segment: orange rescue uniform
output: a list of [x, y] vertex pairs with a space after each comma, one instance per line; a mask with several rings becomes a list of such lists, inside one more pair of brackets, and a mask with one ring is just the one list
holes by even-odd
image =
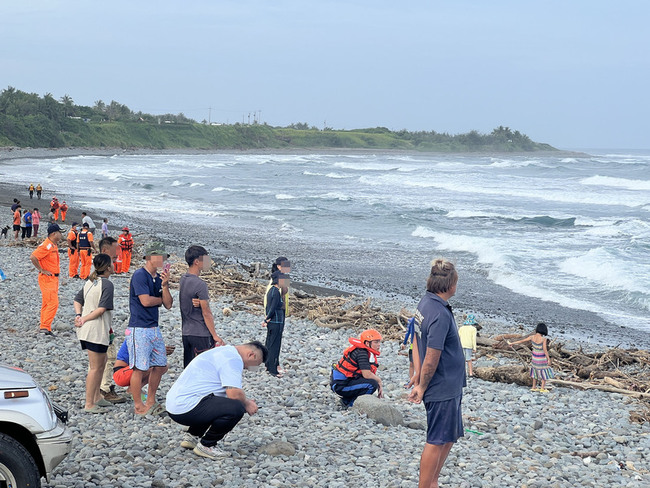
[[68, 246], [69, 268], [69, 277], [73, 278], [79, 275], [80, 255], [77, 248], [77, 233], [72, 227], [67, 236]]
[[32, 254], [39, 262], [40, 267], [44, 270], [51, 272], [54, 276], [49, 276], [39, 272], [38, 280], [42, 295], [42, 304], [40, 318], [40, 328], [51, 331], [51, 326], [57, 312], [59, 303], [58, 294], [60, 265], [59, 260], [58, 246], [53, 243], [49, 238], [46, 238], [42, 244], [37, 247]]
[[66, 215], [68, 210], [68, 206], [65, 203], [60, 206], [62, 222], [65, 222]]
[[58, 201], [54, 200], [52, 200], [51, 204], [51, 208], [54, 208], [54, 221], [57, 221], [59, 216], [59, 205]]
[[91, 247], [93, 242], [93, 234], [84, 228], [77, 236], [77, 246], [81, 264], [81, 267], [79, 275], [81, 279], [87, 279], [90, 273], [92, 262], [92, 251]]
[[132, 254], [133, 244], [133, 239], [131, 233], [124, 233], [118, 236], [118, 244], [121, 250], [121, 263], [119, 272], [116, 270], [117, 273], [125, 273], [129, 272]]

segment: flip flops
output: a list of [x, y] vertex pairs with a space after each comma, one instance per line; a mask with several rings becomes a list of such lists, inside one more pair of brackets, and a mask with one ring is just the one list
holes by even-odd
[[144, 417], [150, 414], [153, 414], [154, 411], [162, 407], [156, 402], [144, 412], [142, 413], [135, 412], [135, 415], [139, 416]]

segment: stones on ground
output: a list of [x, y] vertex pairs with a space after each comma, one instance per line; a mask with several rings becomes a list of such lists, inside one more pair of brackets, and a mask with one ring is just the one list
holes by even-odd
[[352, 410], [365, 415], [369, 418], [380, 424], [387, 426], [393, 426], [404, 425], [404, 421], [403, 414], [387, 400], [378, 398], [373, 395], [364, 395], [356, 399]]
[[282, 455], [287, 456], [292, 456], [296, 453], [296, 449], [291, 443], [283, 441], [276, 441], [259, 448], [258, 452], [262, 454], [267, 454], [271, 456], [278, 456]]

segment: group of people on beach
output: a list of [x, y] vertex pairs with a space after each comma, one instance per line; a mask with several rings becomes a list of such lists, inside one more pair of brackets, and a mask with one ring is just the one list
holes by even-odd
[[[255, 371], [263, 362], [269, 374], [277, 378], [285, 374], [279, 359], [288, 306], [290, 261], [282, 255], [273, 262], [270, 280], [264, 295], [266, 342], [253, 341], [231, 346], [217, 333], [207, 284], [200, 275], [211, 268], [212, 261], [205, 247], [192, 244], [183, 255], [189, 269], [179, 280], [179, 299], [182, 325], [183, 371], [166, 394], [165, 408], [157, 402], [157, 390], [167, 369], [167, 355], [173, 353], [175, 346], [166, 346], [159, 328], [159, 307], [172, 308], [173, 300], [170, 290], [170, 263], [162, 242], [151, 242], [144, 251], [144, 266], [132, 273], [129, 286], [129, 322], [122, 341], [117, 340], [111, 324], [115, 290], [109, 278], [115, 271], [122, 244], [108, 235], [99, 240], [99, 251], [92, 259], [93, 270], [81, 277], [87, 280], [74, 298], [75, 326], [80, 346], [88, 355], [89, 366], [86, 381], [85, 412], [95, 414], [105, 413], [107, 407], [127, 400], [115, 393], [115, 385], [125, 387], [133, 399], [135, 416], [168, 414], [172, 420], [187, 427], [180, 445], [203, 457], [215, 459], [229, 455], [220, 446], [220, 442], [246, 414], [254, 415], [259, 407], [246, 394], [242, 385], [243, 370]], [[442, 258], [432, 262], [424, 294], [411, 321], [404, 344], [411, 343], [411, 368], [407, 387], [413, 387], [408, 397], [411, 402], [424, 403], [427, 414], [427, 437], [420, 464], [420, 486], [436, 486], [440, 471], [454, 443], [464, 435], [461, 406], [463, 389], [466, 385], [466, 364], [472, 376], [472, 355], [476, 350], [476, 320], [469, 314], [459, 332], [449, 300], [457, 292], [458, 274], [453, 263]], [[369, 329], [348, 340], [350, 344], [332, 368], [329, 388], [340, 397], [343, 408], [351, 407], [359, 396], [376, 393], [380, 399], [383, 395], [383, 385], [379, 372], [382, 336], [376, 329]], [[49, 223], [47, 237], [32, 254], [31, 261], [40, 274], [38, 278], [42, 293], [41, 328], [45, 335], [52, 336], [51, 325], [58, 307], [59, 243], [63, 237], [58, 223]], [[546, 343], [547, 328], [538, 326], [536, 334], [519, 342], [530, 340], [533, 345], [533, 388], [539, 379], [544, 392], [546, 379], [552, 376]], [[85, 251], [86, 240], [92, 243], [92, 239], [68, 235], [69, 256]], [[79, 233], [92, 234], [86, 221]]]

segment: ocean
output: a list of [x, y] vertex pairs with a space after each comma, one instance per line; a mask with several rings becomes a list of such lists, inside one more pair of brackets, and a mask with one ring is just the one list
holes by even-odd
[[41, 183], [49, 196], [58, 192], [71, 196], [74, 206], [205, 228], [240, 228], [260, 237], [272, 235], [288, 241], [295, 240], [316, 249], [320, 246], [367, 251], [367, 255], [390, 256], [392, 251], [420, 256], [460, 255], [464, 265], [518, 294], [556, 303], [569, 308], [594, 312], [605, 320], [626, 327], [650, 331], [650, 152], [605, 151], [585, 157], [538, 155], [516, 156], [385, 154], [264, 154], [137, 155], [89, 156], [10, 160], [0, 165], [0, 176], [4, 182], [24, 185]]

